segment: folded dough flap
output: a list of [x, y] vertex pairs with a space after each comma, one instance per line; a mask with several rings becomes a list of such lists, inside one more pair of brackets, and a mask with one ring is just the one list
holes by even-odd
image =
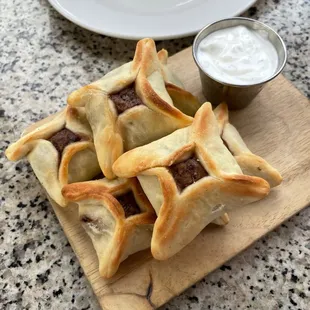
[[163, 260], [167, 259], [174, 255], [188, 244], [209, 224], [214, 221], [222, 223], [222, 219], [216, 220], [220, 217], [226, 221], [225, 210], [225, 204], [224, 204], [216, 199], [216, 192], [212, 191], [208, 191], [205, 195], [201, 194], [198, 198], [191, 195], [190, 199], [180, 198], [162, 210], [157, 221], [155, 223], [153, 236], [151, 246], [151, 250], [153, 255], [156, 259]]
[[[120, 116], [117, 121], [118, 127], [122, 134], [124, 146], [124, 150], [127, 151], [146, 144], [161, 138], [164, 136], [169, 134], [173, 131], [177, 130], [180, 127], [175, 123], [171, 122], [171, 118], [165, 115], [156, 112], [144, 106], [140, 106], [139, 108], [131, 109], [126, 113]], [[160, 131], [158, 129], [160, 123]]]
[[119, 258], [121, 255], [121, 244], [116, 242], [117, 234], [116, 232], [117, 228], [117, 219], [111, 214], [110, 210], [103, 205], [102, 202], [94, 199], [89, 199], [78, 202], [79, 208], [79, 216], [81, 224], [91, 239], [99, 260], [99, 271], [102, 276], [109, 277], [115, 273], [119, 265]]
[[282, 177], [278, 171], [270, 165], [267, 161], [260, 157], [254, 154], [250, 151], [236, 128], [231, 124], [229, 122], [227, 105], [223, 103], [216, 107], [214, 111], [216, 116], [221, 136], [227, 148], [236, 159], [243, 173], [247, 175], [260, 177], [264, 179], [269, 183], [272, 188], [282, 183]]
[[167, 66], [168, 54], [166, 50], [163, 49], [157, 53], [161, 65], [162, 73], [166, 86], [166, 88], [173, 102], [173, 105], [184, 113], [190, 116], [194, 116], [196, 112], [199, 108], [201, 104], [199, 102], [197, 98], [192, 94], [184, 89], [184, 87], [182, 83], [169, 67]]
[[150, 247], [153, 226], [152, 224], [132, 225], [127, 225], [124, 220], [121, 220], [111, 213], [111, 209], [107, 207], [104, 200], [99, 200], [91, 199], [78, 202], [79, 208], [79, 214], [80, 220], [85, 230], [91, 239], [97, 254], [99, 262], [99, 272], [102, 277], [109, 278], [115, 274], [121, 262], [127, 258], [130, 255]]
[[120, 260], [121, 261], [125, 260], [130, 255], [150, 247], [153, 229], [153, 225], [156, 217], [152, 208], [137, 180], [133, 178], [131, 186], [132, 187], [121, 193], [114, 192], [113, 197], [117, 200], [119, 207], [124, 210], [125, 220], [125, 225], [124, 230], [125, 238], [123, 251]]
[[67, 99], [67, 103], [72, 106], [80, 107], [84, 107], [88, 103], [92, 101], [96, 95], [105, 95], [117, 92], [135, 82], [135, 80], [139, 70], [132, 70], [133, 62], [129, 62], [115, 69], [104, 76], [100, 79], [92, 83], [72, 92]]
[[47, 123], [48, 123], [52, 122], [55, 118], [62, 117], [62, 115], [66, 114], [67, 108], [66, 106], [64, 109], [59, 111], [54, 114], [49, 115], [49, 116], [34, 123], [33, 123], [25, 129], [23, 131], [21, 135], [21, 137], [22, 137], [28, 134], [38, 128]]
[[[229, 176], [227, 180], [221, 180], [210, 177], [203, 178], [196, 183], [186, 188], [182, 194], [178, 195], [173, 198], [167, 197], [158, 215], [158, 219], [155, 223], [151, 247], [152, 253], [155, 258], [161, 260], [167, 259], [175, 254], [188, 244], [211, 222], [222, 223], [227, 221], [226, 213], [228, 207], [236, 207], [256, 201], [266, 196], [269, 192], [269, 186], [267, 182], [261, 179], [261, 184], [255, 184], [251, 185], [251, 181], [244, 176]], [[258, 191], [257, 187], [261, 188]]]
[[201, 160], [202, 163], [205, 167], [209, 174], [215, 177], [220, 177], [222, 173], [237, 174], [243, 174], [236, 160], [225, 146], [221, 138], [217, 122], [210, 103], [204, 103], [196, 114], [192, 126], [192, 133], [191, 131], [192, 138], [196, 143], [196, 149], [197, 155]]
[[254, 154], [250, 153], [248, 154], [243, 154], [235, 156], [236, 159], [243, 172], [245, 175], [256, 176], [262, 178], [267, 181], [270, 185], [270, 187], [274, 187], [280, 185], [282, 181], [282, 177], [280, 173], [274, 168], [264, 159]]
[[87, 181], [98, 175], [101, 171], [97, 158], [97, 156], [92, 142], [79, 142], [67, 146], [63, 154], [59, 169], [59, 176], [60, 180], [63, 185], [65, 184], [77, 182]]
[[189, 141], [190, 130], [188, 127], [179, 129], [168, 135], [160, 139], [143, 146], [136, 148], [125, 153], [117, 159], [113, 166], [113, 170], [115, 174], [121, 177], [132, 177], [137, 175], [141, 172], [150, 168], [168, 166], [172, 164], [179, 156], [179, 155], [192, 150], [195, 145]]
[[27, 158], [35, 174], [45, 190], [46, 190], [49, 196], [58, 204], [63, 207], [65, 207], [67, 203], [61, 193], [61, 185], [58, 178], [59, 160], [58, 153], [50, 141], [43, 140], [37, 140], [35, 145], [31, 152], [28, 154]]
[[[10, 145], [6, 151], [7, 159], [14, 160], [18, 160], [27, 155], [32, 149], [36, 145], [36, 141], [42, 139], [48, 140], [61, 131], [65, 129], [69, 130], [66, 135], [62, 134], [61, 136], [62, 140], [71, 137], [71, 140], [67, 139], [71, 144], [72, 140], [92, 140], [92, 132], [89, 124], [86, 118], [85, 108], [80, 108], [66, 107], [65, 109], [57, 113], [35, 123], [26, 129], [23, 133], [21, 138], [16, 142]], [[59, 135], [57, 138], [59, 142]]]
[[225, 203], [229, 207], [237, 207], [251, 203], [259, 200], [264, 198], [268, 195], [270, 191], [270, 187], [269, 183], [265, 180], [261, 178], [253, 176], [243, 175], [225, 175], [222, 180], [218, 180], [216, 181], [221, 193], [221, 198]]
[[114, 107], [110, 107], [109, 96], [105, 94], [97, 94], [99, 93], [93, 95], [92, 100], [85, 106], [87, 118], [91, 126], [94, 138], [94, 143], [98, 159], [101, 169], [106, 177], [112, 180], [115, 176], [112, 170], [112, 165], [117, 158], [123, 153], [123, 140], [116, 123], [117, 117]]
[[175, 107], [187, 115], [194, 117], [195, 114], [200, 107], [201, 105], [197, 98], [192, 94], [181, 88], [172, 84], [166, 84], [166, 88], [168, 93], [172, 100]]
[[222, 135], [224, 127], [229, 121], [229, 116], [228, 107], [226, 103], [220, 103], [213, 111], [215, 116], [218, 124], [220, 135]]
[[16, 142], [11, 144], [7, 149], [5, 153], [8, 159], [15, 161], [19, 160], [28, 154], [32, 149], [35, 145], [34, 141], [41, 139], [47, 139], [51, 137], [55, 133], [62, 129], [65, 125], [66, 113], [66, 109], [65, 109], [54, 117], [49, 117], [45, 119], [38, 122], [40, 126], [36, 126], [34, 123], [31, 127], [31, 131], [27, 130], [23, 136]]
[[121, 258], [121, 262], [128, 258], [129, 256], [133, 254], [149, 248], [150, 248], [153, 230], [153, 224], [141, 224], [143, 225], [139, 225], [132, 227], [132, 231], [129, 233], [127, 241]]
[[170, 105], [173, 105], [170, 97], [165, 88], [165, 83], [162, 71], [162, 67], [157, 54], [155, 42], [153, 40], [149, 40], [146, 45], [142, 55], [141, 64], [139, 72], [137, 76], [137, 91], [140, 96], [145, 99], [147, 106], [149, 102], [152, 107], [154, 98], [149, 98], [158, 95], [159, 99], [163, 100]]
[[183, 84], [173, 72], [173, 71], [169, 69], [167, 64], [168, 62], [168, 54], [167, 50], [163, 49], [157, 53], [158, 58], [160, 62], [161, 67], [164, 80], [166, 84], [170, 84], [175, 86], [179, 88], [184, 88]]
[[281, 174], [266, 161], [262, 158], [252, 153], [247, 147], [236, 128], [232, 124], [227, 124], [224, 128], [222, 138], [225, 142], [227, 146], [230, 151], [235, 157], [244, 174], [254, 176], [260, 177], [264, 179], [269, 183], [272, 188], [282, 183], [282, 178]]
[[27, 158], [32, 168], [38, 179], [51, 198], [61, 206], [65, 207], [67, 204], [61, 193], [62, 185], [79, 181], [89, 180], [100, 173], [100, 169], [95, 152], [93, 147], [89, 147], [90, 142], [80, 142], [72, 144], [66, 147], [61, 158], [58, 152], [52, 143], [47, 140], [40, 139], [35, 141], [34, 144], [35, 145], [28, 155]]
[[[159, 214], [160, 209], [164, 201], [164, 198], [162, 190], [161, 184], [157, 175], [145, 174], [140, 174], [139, 176], [138, 174], [138, 179], [144, 192], [148, 198], [152, 205], [156, 213]], [[154, 168], [153, 171], [156, 170], [163, 169], [165, 168]]]
[[[163, 170], [168, 170], [165, 168], [154, 168], [147, 171], [143, 174], [138, 175], [138, 179], [142, 187], [144, 192], [148, 198], [152, 205], [157, 215], [159, 214], [161, 207], [165, 201], [165, 196], [163, 193], [162, 187], [165, 179], [171, 175], [167, 175], [167, 171], [164, 172]], [[212, 221], [214, 224], [222, 226], [227, 224], [229, 222], [229, 218], [227, 212]]]
[[156, 52], [156, 47], [154, 41], [150, 40], [146, 46], [141, 62], [141, 66], [136, 81], [136, 90], [138, 95], [149, 108], [160, 113], [171, 117], [173, 122], [177, 124], [179, 128], [188, 125], [192, 122], [192, 118], [183, 113], [179, 109], [175, 107], [172, 99], [167, 90], [165, 80], [165, 72]]
[[243, 153], [251, 153], [251, 152], [248, 148], [237, 130], [234, 126], [229, 123], [226, 123], [223, 129], [221, 137], [226, 144], [226, 145], [229, 150], [233, 155], [237, 155]]
[[105, 75], [100, 79], [73, 92], [69, 95], [67, 101], [69, 105], [76, 106], [85, 106], [89, 102], [93, 100], [93, 96], [99, 93], [105, 94], [109, 94], [117, 92], [128, 86], [134, 82], [140, 69], [142, 58], [145, 52], [146, 47], [150, 39], [145, 39], [139, 41], [136, 48], [135, 55], [133, 61], [127, 63], [113, 70]]
[[155, 215], [137, 180], [116, 179], [111, 181], [105, 179], [92, 181], [77, 183], [64, 186], [62, 191], [64, 196], [70, 201], [75, 201], [79, 206], [79, 214], [81, 223], [92, 240], [94, 246], [98, 256], [99, 264], [99, 268], [101, 276], [108, 278], [114, 275], [118, 268], [120, 263], [132, 254], [150, 247], [153, 224], [155, 220]]
[[92, 137], [92, 130], [90, 125], [87, 119], [86, 112], [85, 108], [81, 107], [75, 107], [67, 106], [66, 119], [66, 128], [72, 131], [88, 137]]

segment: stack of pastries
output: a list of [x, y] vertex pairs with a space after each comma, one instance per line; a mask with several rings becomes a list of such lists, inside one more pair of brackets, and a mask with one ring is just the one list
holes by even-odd
[[174, 255], [193, 240], [210, 222], [223, 226], [230, 221], [226, 211], [261, 199], [268, 195], [270, 188], [279, 185], [282, 180], [281, 175], [271, 165], [248, 149], [235, 127], [229, 123], [227, 106], [223, 103], [213, 110], [210, 103], [200, 104], [195, 97], [184, 89], [181, 83], [167, 67], [168, 54], [164, 49], [157, 53], [154, 40], [144, 39], [138, 42], [134, 59], [109, 73], [99, 80], [69, 94], [67, 107], [62, 111], [34, 125], [16, 142], [9, 146], [6, 152], [8, 159], [16, 161], [26, 156], [37, 177], [50, 197], [62, 208], [72, 203], [78, 209], [80, 222], [91, 239], [98, 256], [100, 276], [110, 278], [116, 273], [121, 262], [134, 253], [151, 247], [151, 252], [155, 259], [164, 260]]

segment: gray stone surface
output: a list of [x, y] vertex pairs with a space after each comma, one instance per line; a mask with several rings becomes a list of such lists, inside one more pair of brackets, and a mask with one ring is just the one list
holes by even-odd
[[[0, 124], [1, 128], [0, 177], [1, 187], [0, 206], [0, 309], [99, 309], [96, 299], [64, 234], [37, 180], [26, 162], [12, 163], [7, 161], [3, 153], [8, 144], [16, 140], [27, 125], [57, 111], [65, 105], [65, 98], [69, 92], [100, 77], [108, 71], [129, 60], [133, 54], [135, 42], [105, 37], [80, 28], [63, 18], [44, 0], [0, 0]], [[167, 304], [161, 309], [310, 309], [310, 209], [307, 208], [247, 250]], [[265, 22], [279, 32], [287, 44], [289, 57], [284, 73], [304, 94], [310, 97], [309, 62], [310, 0], [267, 0], [258, 2], [244, 14]], [[172, 54], [190, 45], [193, 37], [182, 39], [158, 42], [158, 47], [165, 47]]]

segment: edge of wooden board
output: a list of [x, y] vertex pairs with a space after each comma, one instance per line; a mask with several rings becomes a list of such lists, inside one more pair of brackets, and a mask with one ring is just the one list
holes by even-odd
[[[274, 189], [266, 199], [230, 212], [231, 222], [225, 227], [221, 228], [210, 225], [189, 245], [179, 253], [167, 261], [160, 262], [153, 259], [149, 251], [145, 251], [135, 254], [122, 264], [119, 271], [112, 279], [106, 280], [100, 278], [98, 271], [98, 261], [90, 240], [78, 221], [77, 211], [74, 206], [63, 208], [51, 201], [54, 210], [73, 249], [76, 254], [102, 308], [108, 310], [134, 309], [143, 310], [153, 309], [160, 306], [186, 289], [229, 260], [308, 205], [310, 198], [307, 184], [310, 180], [310, 157], [306, 154], [310, 149], [310, 125], [307, 129], [307, 119], [310, 119], [309, 101], [290, 83], [282, 76], [280, 76], [265, 87], [252, 104], [246, 109], [231, 113], [232, 123], [236, 125], [251, 149], [269, 161], [283, 173], [284, 181], [282, 185]], [[169, 60], [170, 65], [180, 77], [186, 77], [184, 83], [186, 88], [202, 99], [198, 73], [191, 56], [190, 48], [172, 56]], [[275, 143], [284, 137], [286, 144]], [[294, 137], [293, 141], [286, 139], [290, 133]], [[286, 108], [289, 115], [284, 114]], [[286, 158], [278, 158], [284, 154]], [[262, 123], [257, 122], [261, 117]]]

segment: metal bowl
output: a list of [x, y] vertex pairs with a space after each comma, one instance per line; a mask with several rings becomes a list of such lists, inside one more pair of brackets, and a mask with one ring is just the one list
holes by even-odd
[[[273, 79], [280, 74], [286, 64], [287, 56], [286, 47], [281, 37], [271, 28], [261, 22], [249, 18], [235, 17], [221, 20], [208, 25], [199, 32], [195, 38], [193, 45], [193, 57], [199, 69], [203, 93], [207, 100], [216, 105], [224, 101], [227, 103], [230, 109], [240, 109], [245, 107], [250, 104], [255, 97], [262, 89], [265, 84]], [[206, 72], [200, 64], [197, 58], [197, 52], [199, 44], [203, 39], [211, 33], [221, 29], [235, 26], [242, 25], [255, 30], [263, 31], [266, 33], [269, 40], [274, 46], [278, 55], [278, 66], [276, 71], [274, 74], [263, 81], [255, 84], [242, 85], [226, 83], [213, 77]]]

